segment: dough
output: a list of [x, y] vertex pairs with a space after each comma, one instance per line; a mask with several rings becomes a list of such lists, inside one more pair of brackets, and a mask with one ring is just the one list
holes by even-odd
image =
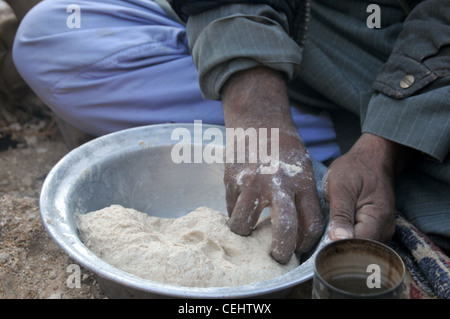
[[79, 216], [78, 224], [81, 239], [92, 252], [111, 265], [136, 276], [154, 281], [190, 287], [217, 287], [247, 285], [282, 275], [298, 266], [298, 260], [294, 255], [287, 265], [278, 264], [270, 255], [271, 235], [270, 217], [263, 219], [250, 236], [244, 237], [231, 232], [226, 224], [228, 217], [218, 211], [205, 207], [201, 207], [183, 217], [172, 219], [155, 217], [117, 205], [112, 206]]

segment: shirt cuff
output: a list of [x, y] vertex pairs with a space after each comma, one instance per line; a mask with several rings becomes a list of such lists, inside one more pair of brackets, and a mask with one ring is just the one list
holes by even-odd
[[450, 108], [448, 108], [450, 80], [450, 76], [436, 80], [425, 92], [402, 99], [395, 99], [381, 93], [375, 93], [371, 98], [364, 118], [362, 124], [362, 131], [374, 134], [398, 143], [415, 149], [427, 154], [439, 162], [443, 162], [450, 151]]
[[240, 4], [236, 5], [228, 5], [196, 15], [190, 16], [187, 25], [188, 40], [193, 59], [199, 73], [199, 82], [204, 98], [211, 99], [220, 99], [222, 86], [233, 73], [258, 66], [263, 65], [282, 72], [286, 75], [287, 80], [292, 79], [298, 71], [301, 60], [302, 49], [289, 35], [288, 27], [284, 14], [276, 11], [272, 7], [265, 5], [251, 5]]
[[407, 98], [416, 94], [438, 79], [450, 75], [450, 22], [448, 13], [450, 9], [450, 1], [430, 0], [423, 1], [414, 8], [403, 24], [403, 28], [388, 60], [382, 67], [373, 84], [375, 90], [396, 99]]

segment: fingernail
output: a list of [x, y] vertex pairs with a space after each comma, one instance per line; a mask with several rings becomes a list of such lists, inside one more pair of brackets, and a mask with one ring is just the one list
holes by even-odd
[[343, 239], [352, 238], [352, 233], [346, 229], [339, 227], [338, 227], [333, 230], [333, 238], [336, 239]]

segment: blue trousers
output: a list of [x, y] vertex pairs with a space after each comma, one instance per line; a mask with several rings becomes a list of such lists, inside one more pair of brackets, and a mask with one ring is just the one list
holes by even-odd
[[[198, 74], [189, 51], [184, 24], [170, 17], [156, 2], [148, 0], [80, 0], [75, 2], [79, 7], [79, 28], [74, 23], [74, 12], [70, 6], [74, 1], [68, 0], [45, 0], [32, 9], [24, 19], [17, 33], [14, 48], [14, 60], [21, 75], [41, 99], [60, 117], [79, 129], [96, 136], [136, 126], [170, 122], [191, 123], [195, 120], [201, 120], [205, 123], [223, 125], [224, 121], [221, 102], [203, 99], [198, 82]], [[311, 155], [321, 162], [339, 156], [339, 151], [332, 121], [326, 112], [306, 112], [297, 107], [292, 107], [293, 119]]]

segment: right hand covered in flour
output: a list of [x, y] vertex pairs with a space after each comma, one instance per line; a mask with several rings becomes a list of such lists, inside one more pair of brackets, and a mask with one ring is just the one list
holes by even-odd
[[[235, 130], [242, 129], [247, 132], [256, 129], [258, 139], [262, 138], [259, 128], [267, 129], [266, 153], [259, 147], [256, 161], [251, 160], [252, 154], [249, 150], [250, 139], [246, 145], [244, 162], [237, 163], [239, 139], [227, 140], [227, 151], [232, 146], [236, 156], [233, 161], [226, 159], [224, 180], [226, 188], [226, 199], [229, 216], [229, 227], [235, 233], [246, 236], [251, 234], [263, 209], [267, 206], [271, 207], [272, 237], [271, 255], [278, 262], [284, 264], [290, 260], [294, 252], [308, 252], [323, 234], [324, 222], [316, 187], [312, 164], [291, 117], [283, 79], [277, 72], [262, 67], [241, 72], [233, 76], [226, 84], [222, 96], [226, 126]], [[270, 163], [262, 155], [270, 156]]]

